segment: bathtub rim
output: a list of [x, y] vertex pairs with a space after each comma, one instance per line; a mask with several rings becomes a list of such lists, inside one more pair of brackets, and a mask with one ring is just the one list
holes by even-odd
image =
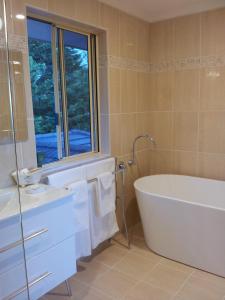
[[[174, 197], [163, 195], [159, 193], [155, 193], [142, 190], [139, 188], [137, 188], [137, 182], [142, 180], [144, 178], [156, 177], [165, 176], [172, 176], [181, 177], [196, 178], [210, 181], [219, 182], [225, 182], [224, 180], [219, 180], [206, 178], [202, 177], [185, 175], [173, 174], [166, 173], [164, 174], [159, 174], [144, 176], [137, 179], [135, 181], [133, 184], [133, 185], [135, 189], [135, 193], [137, 191], [141, 193], [146, 194], [150, 196], [160, 197], [165, 199], [169, 199], [169, 200], [181, 202], [187, 204], [204, 207], [217, 210], [224, 211], [225, 211], [225, 208], [214, 206], [207, 204], [197, 203], [190, 200], [191, 201], [189, 201], [175, 197]], [[138, 201], [138, 196], [137, 198], [137, 203]]]

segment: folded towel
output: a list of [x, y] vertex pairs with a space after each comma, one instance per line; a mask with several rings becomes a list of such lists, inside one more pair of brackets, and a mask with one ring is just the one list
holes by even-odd
[[95, 249], [99, 244], [108, 239], [112, 237], [115, 233], [119, 231], [119, 230], [116, 218], [115, 211], [111, 211], [111, 212], [102, 217], [96, 215], [95, 201], [97, 196], [96, 189], [96, 183], [92, 183], [90, 184], [89, 185], [89, 197], [90, 225], [91, 241], [92, 249]]
[[90, 226], [89, 219], [88, 186], [87, 181], [83, 180], [81, 181], [75, 182], [67, 185], [66, 188], [73, 191], [74, 214], [75, 225], [76, 257], [78, 259], [82, 257], [91, 255], [91, 245]]
[[115, 211], [116, 192], [115, 189], [115, 175], [111, 172], [106, 172], [97, 176], [97, 195], [95, 203], [96, 203], [96, 212], [97, 216], [103, 217], [104, 216], [111, 212]]
[[77, 168], [73, 168], [61, 171], [48, 175], [47, 180], [48, 178], [48, 184], [57, 187], [64, 187], [69, 184], [73, 182], [78, 182], [76, 181], [84, 180], [86, 176], [85, 175], [85, 168], [83, 167], [75, 167]]

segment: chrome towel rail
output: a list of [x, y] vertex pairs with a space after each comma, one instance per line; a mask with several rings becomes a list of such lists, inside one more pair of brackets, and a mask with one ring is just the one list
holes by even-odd
[[[88, 178], [87, 183], [90, 183], [98, 181], [98, 178], [96, 177], [94, 178], [89, 179]], [[113, 172], [111, 173], [114, 175], [115, 175], [124, 171], [123, 169], [119, 169]]]

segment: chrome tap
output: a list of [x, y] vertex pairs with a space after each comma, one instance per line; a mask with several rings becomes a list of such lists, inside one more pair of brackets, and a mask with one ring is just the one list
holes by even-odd
[[156, 145], [156, 143], [153, 137], [152, 137], [148, 134], [144, 134], [146, 135], [140, 135], [135, 138], [133, 142], [132, 153], [132, 160], [131, 158], [128, 162], [128, 166], [129, 164], [130, 166], [134, 164], [136, 164], [135, 151], [135, 146], [137, 141], [142, 138], [148, 139], [150, 143], [153, 143], [151, 144]]

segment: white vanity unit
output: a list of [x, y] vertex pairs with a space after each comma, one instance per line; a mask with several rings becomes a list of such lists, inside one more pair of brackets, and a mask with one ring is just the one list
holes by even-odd
[[[43, 185], [41, 193], [32, 194], [28, 194], [25, 189], [21, 189], [21, 200], [22, 210], [25, 254], [29, 286], [30, 298], [33, 300], [37, 299], [76, 273], [75, 236], [75, 230], [73, 214], [73, 202], [71, 193], [63, 189]], [[11, 299], [23, 300], [26, 299], [24, 280], [21, 275], [24, 269], [24, 260], [21, 248], [22, 245], [20, 229], [18, 225], [19, 219], [18, 210], [16, 206], [16, 192], [12, 188], [0, 194], [0, 300]]]

